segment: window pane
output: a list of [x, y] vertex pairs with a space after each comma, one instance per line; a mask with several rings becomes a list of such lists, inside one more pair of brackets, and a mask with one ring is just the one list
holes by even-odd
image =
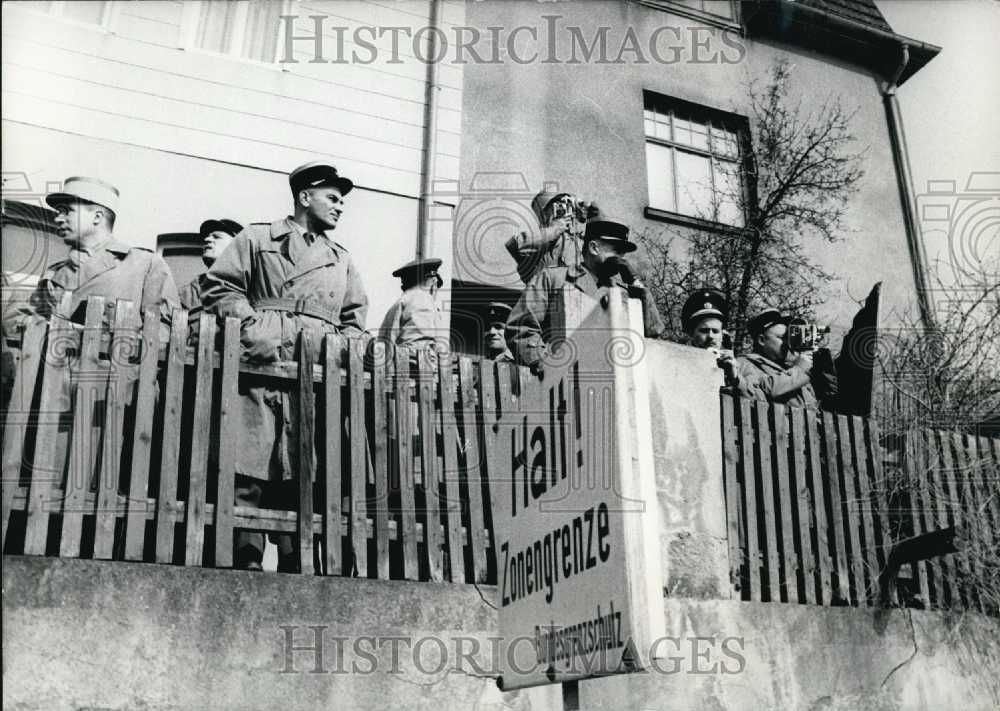
[[234, 28], [233, 24], [239, 7], [238, 3], [227, 0], [206, 0], [202, 2], [196, 41], [196, 46], [202, 49], [223, 53], [228, 50], [230, 38]]
[[63, 6], [62, 16], [68, 19], [86, 23], [99, 24], [101, 23], [104, 11], [105, 2], [65, 2]]
[[723, 223], [736, 226], [743, 226], [744, 218], [742, 209], [743, 199], [743, 190], [739, 167], [738, 163], [715, 160], [715, 183], [717, 194], [718, 212], [717, 221]]
[[656, 136], [656, 125], [654, 121], [648, 118], [644, 120], [644, 125], [645, 135], [651, 137]]
[[274, 62], [276, 57], [280, 19], [283, 3], [278, 1], [264, 0], [250, 0], [250, 5], [246, 33], [243, 46], [242, 55], [247, 58], [269, 63]]
[[677, 199], [678, 203], [676, 212], [708, 220], [714, 219], [714, 213], [712, 197], [712, 179], [710, 158], [678, 150], [676, 154], [676, 161]]
[[122, 4], [115, 31], [124, 37], [161, 45], [175, 47], [179, 45], [183, 4], [178, 0], [151, 0], [147, 2], [128, 2]]
[[733, 132], [728, 131], [722, 128], [712, 127], [712, 133], [713, 145], [712, 152], [723, 157], [733, 158], [737, 158], [739, 154], [737, 135]]
[[675, 212], [676, 208], [674, 203], [673, 188], [674, 181], [671, 160], [672, 149], [654, 143], [646, 142], [646, 157], [647, 177], [650, 207]]
[[690, 146], [708, 151], [709, 147], [708, 128], [706, 125], [692, 120], [689, 122], [690, 128]]
[[706, 12], [723, 17], [727, 19], [734, 19], [734, 8], [731, 0], [704, 0], [703, 8]]
[[691, 127], [689, 121], [675, 116], [674, 119], [674, 128], [675, 128], [673, 140], [680, 144], [687, 145], [691, 145]]

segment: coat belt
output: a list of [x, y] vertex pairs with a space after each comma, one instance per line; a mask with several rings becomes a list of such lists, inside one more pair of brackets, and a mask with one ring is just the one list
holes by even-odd
[[340, 320], [328, 309], [322, 307], [303, 298], [299, 299], [283, 298], [266, 298], [255, 301], [253, 305], [255, 309], [260, 310], [282, 311], [317, 318], [335, 326], [340, 326]]

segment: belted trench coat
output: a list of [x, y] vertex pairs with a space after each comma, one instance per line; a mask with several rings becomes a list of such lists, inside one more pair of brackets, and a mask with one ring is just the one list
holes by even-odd
[[[305, 331], [318, 357], [327, 333], [358, 337], [364, 333], [368, 301], [360, 276], [347, 249], [326, 235], [307, 236], [290, 217], [267, 224], [254, 224], [244, 229], [205, 275], [202, 299], [205, 309], [222, 316], [240, 318], [243, 358], [257, 363], [293, 359], [298, 332]], [[237, 443], [236, 472], [255, 479], [276, 480], [296, 478], [298, 470], [298, 402], [291, 384], [279, 386], [252, 377], [241, 384], [241, 426]]]

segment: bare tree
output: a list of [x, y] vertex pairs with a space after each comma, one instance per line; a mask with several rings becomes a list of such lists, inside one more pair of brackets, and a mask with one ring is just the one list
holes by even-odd
[[672, 333], [679, 337], [678, 311], [687, 291], [709, 284], [719, 287], [731, 302], [730, 322], [737, 327], [737, 336], [749, 313], [768, 305], [808, 315], [822, 298], [822, 287], [834, 277], [810, 257], [810, 246], [817, 241], [833, 242], [841, 237], [848, 202], [864, 174], [862, 166], [865, 150], [856, 148], [851, 126], [856, 110], [845, 109], [839, 97], [829, 97], [818, 108], [808, 109], [791, 95], [793, 65], [782, 59], [772, 66], [765, 79], [748, 79], [745, 84], [750, 129], [739, 180], [728, 181], [732, 192], [715, 191], [712, 214], [719, 214], [718, 203], [737, 205], [746, 223], [741, 227], [718, 226], [711, 230], [664, 229], [658, 234], [639, 234], [647, 250], [647, 280]]

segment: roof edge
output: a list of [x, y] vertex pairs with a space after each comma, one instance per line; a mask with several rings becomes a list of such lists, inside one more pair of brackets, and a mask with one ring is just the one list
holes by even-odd
[[[935, 57], [943, 48], [892, 32], [883, 30], [820, 8], [780, 0], [773, 2], [761, 2], [757, 0], [742, 0], [743, 18], [749, 34], [767, 36], [789, 43], [803, 45], [859, 64], [873, 70], [888, 81], [894, 75], [899, 63], [898, 47], [907, 45], [911, 59], [896, 82], [900, 86]], [[796, 25], [800, 31], [789, 32]]]

